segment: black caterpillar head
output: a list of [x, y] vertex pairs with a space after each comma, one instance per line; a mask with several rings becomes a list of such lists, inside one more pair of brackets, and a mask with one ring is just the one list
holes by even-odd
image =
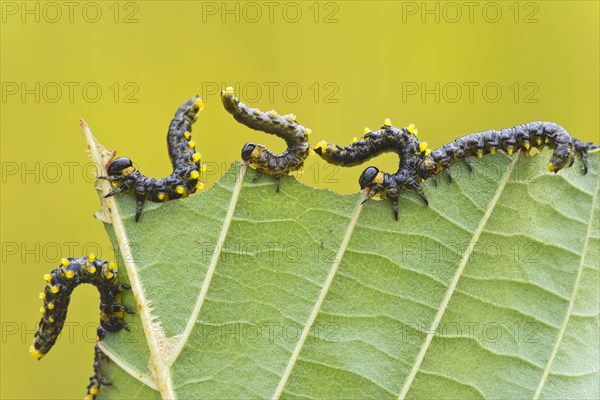
[[375, 166], [370, 166], [364, 170], [361, 174], [359, 178], [359, 183], [361, 190], [376, 185], [378, 177], [380, 171]]
[[108, 171], [107, 171], [110, 176], [120, 176], [129, 172], [132, 171], [133, 166], [132, 162], [129, 158], [125, 157], [118, 157], [112, 161], [108, 167]]
[[252, 142], [247, 142], [242, 149], [241, 154], [242, 159], [243, 161], [247, 161], [251, 159], [252, 158], [252, 154], [256, 147], [256, 144]]

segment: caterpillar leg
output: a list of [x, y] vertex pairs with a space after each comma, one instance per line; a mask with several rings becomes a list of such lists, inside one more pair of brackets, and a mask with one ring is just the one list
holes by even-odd
[[136, 204], [135, 221], [138, 222], [142, 212], [145, 199], [145, 195], [143, 194], [139, 194], [137, 195], [136, 196]]
[[395, 220], [398, 221], [398, 213], [399, 215], [398, 208], [398, 197], [391, 197], [390, 199], [392, 203], [392, 206]]
[[100, 179], [107, 180], [111, 182], [116, 181], [121, 181], [122, 179], [122, 177], [118, 176], [99, 176], [96, 178]]
[[279, 193], [280, 191], [280, 179], [282, 179], [278, 176], [274, 177], [274, 179], [276, 187], [276, 192]]
[[116, 303], [113, 303], [109, 304], [101, 304], [101, 307], [102, 311], [108, 314], [119, 312], [125, 312], [129, 314], [135, 314], [135, 312], [124, 304]]
[[256, 170], [256, 172], [252, 180], [252, 183], [255, 183], [262, 177], [263, 173], [262, 171]]
[[412, 190], [416, 192], [421, 198], [423, 200], [424, 204], [428, 206], [429, 205], [428, 200], [422, 189], [421, 185], [415, 182], [409, 186], [410, 190]]
[[116, 195], [122, 192], [127, 191], [129, 190], [130, 186], [128, 182], [126, 181], [122, 181], [117, 188], [112, 190], [105, 195], [104, 198], [108, 198]]
[[471, 163], [469, 159], [467, 158], [465, 158], [464, 161], [466, 166], [467, 166], [469, 173], [472, 173], [473, 172], [473, 168]]
[[368, 190], [366, 193], [365, 197], [362, 199], [361, 204], [363, 204], [367, 202], [367, 201], [371, 199], [379, 193], [379, 189], [376, 187], [375, 187], [371, 189], [366, 189]]
[[452, 179], [452, 175], [448, 167], [445, 167], [445, 172], [448, 178], [449, 183], [452, 183], [453, 177]]
[[588, 173], [588, 165], [587, 161], [588, 157], [588, 152], [595, 152], [600, 149], [600, 145], [595, 145], [591, 142], [586, 143], [582, 141], [576, 139], [574, 145], [574, 153], [578, 154], [581, 159], [582, 165], [582, 171], [584, 175]]

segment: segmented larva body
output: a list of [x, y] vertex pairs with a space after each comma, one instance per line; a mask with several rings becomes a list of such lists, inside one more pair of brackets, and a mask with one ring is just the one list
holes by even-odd
[[461, 137], [450, 143], [442, 146], [432, 152], [426, 161], [428, 174], [432, 176], [446, 169], [452, 165], [473, 156], [481, 157], [487, 154], [494, 154], [498, 148], [510, 155], [515, 151], [522, 150], [525, 155], [534, 156], [546, 147], [554, 150], [547, 166], [548, 170], [556, 173], [565, 167], [572, 165], [576, 154], [581, 158], [583, 174], [587, 173], [587, 152], [599, 148], [599, 146], [583, 142], [573, 137], [561, 126], [555, 123], [538, 121], [500, 130], [490, 130], [471, 134]]
[[103, 375], [100, 368], [101, 366], [101, 361], [108, 358], [102, 351], [96, 342], [94, 350], [94, 365], [93, 363], [94, 374], [90, 378], [90, 382], [87, 387], [87, 395], [83, 400], [95, 400], [99, 393], [100, 387], [103, 385], [110, 385]]
[[170, 124], [167, 136], [168, 151], [173, 167], [173, 173], [165, 178], [158, 179], [147, 177], [134, 167], [132, 161], [125, 157], [120, 157], [111, 161], [107, 168], [108, 176], [101, 176], [100, 179], [109, 179], [117, 187], [104, 197], [109, 197], [122, 192], [132, 193], [137, 199], [136, 215], [136, 222], [139, 220], [145, 201], [160, 202], [182, 198], [194, 193], [198, 190], [203, 188], [203, 184], [199, 182], [200, 174], [204, 167], [200, 163], [201, 155], [195, 151], [195, 141], [191, 139], [192, 124], [196, 121], [199, 111], [203, 109], [203, 102], [197, 95], [180, 106]]
[[277, 190], [279, 190], [279, 178], [288, 175], [292, 172], [301, 170], [306, 159], [311, 151], [308, 139], [311, 130], [297, 123], [295, 114], [279, 115], [276, 111], [262, 112], [256, 108], [250, 108], [244, 104], [235, 96], [233, 89], [229, 87], [221, 93], [222, 102], [226, 110], [240, 123], [252, 129], [274, 135], [286, 141], [287, 149], [282, 154], [275, 154], [262, 145], [249, 142], [243, 148], [241, 153], [243, 161], [260, 173], [265, 173], [276, 178]]
[[464, 160], [470, 168], [469, 157], [482, 157], [487, 154], [494, 154], [498, 148], [510, 155], [520, 149], [525, 155], [534, 156], [546, 147], [554, 150], [547, 167], [551, 171], [556, 173], [563, 168], [573, 164], [575, 153], [581, 157], [583, 174], [587, 173], [587, 153], [600, 147], [571, 137], [565, 129], [559, 125], [548, 122], [534, 122], [498, 131], [494, 130], [469, 134], [458, 139], [435, 150], [427, 149], [427, 142], [419, 142], [414, 124], [402, 129], [393, 128], [388, 118], [380, 130], [371, 132], [367, 128], [362, 140], [356, 140], [348, 146], [339, 146], [323, 141], [319, 143], [315, 149], [316, 153], [328, 162], [339, 166], [355, 166], [385, 152], [395, 152], [400, 156], [399, 170], [393, 174], [382, 172], [372, 166], [364, 170], [359, 179], [360, 189], [367, 190], [365, 201], [378, 194], [383, 198], [388, 198], [392, 201], [395, 218], [398, 218], [397, 202], [399, 194], [404, 191], [416, 191], [427, 205], [429, 203], [420, 186], [421, 182], [444, 171], [449, 174], [449, 167]]
[[91, 253], [88, 257], [70, 258], [62, 258], [60, 266], [43, 276], [46, 283], [44, 290], [39, 296], [43, 300], [43, 305], [40, 309], [42, 316], [31, 347], [30, 352], [34, 358], [40, 359], [51, 350], [61, 332], [64, 325], [71, 294], [75, 288], [81, 284], [92, 284], [97, 288], [100, 294], [100, 325], [97, 330], [98, 339], [102, 340], [107, 332], [114, 332], [124, 329], [128, 330], [128, 326], [123, 319], [123, 312], [132, 313], [134, 312], [120, 302], [120, 294], [131, 286], [119, 282], [117, 267], [115, 263], [98, 259]]

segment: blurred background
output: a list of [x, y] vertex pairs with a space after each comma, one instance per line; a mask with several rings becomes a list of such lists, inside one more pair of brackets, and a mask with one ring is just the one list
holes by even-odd
[[[160, 178], [171, 172], [165, 141], [167, 126], [177, 107], [194, 94], [200, 94], [207, 104], [192, 132], [208, 168], [203, 180], [210, 187], [239, 156], [242, 145], [251, 140], [282, 151], [284, 142], [240, 126], [221, 107], [218, 92], [227, 86], [233, 86], [241, 100], [260, 109], [296, 114], [300, 123], [313, 129], [312, 145], [322, 139], [346, 145], [367, 126], [377, 129], [388, 116], [399, 128], [415, 122], [421, 138], [434, 148], [462, 135], [481, 130], [498, 129], [539, 119], [560, 123], [577, 138], [599, 142], [599, 3], [591, 1], [460, 2], [364, 1], [343, 2], [131, 1], [72, 2], [2, 1], [1, 6], [1, 152], [2, 164], [1, 368], [0, 397], [26, 399], [82, 398], [92, 370], [93, 344], [97, 322], [98, 294], [92, 286], [77, 289], [61, 339], [40, 363], [27, 354], [39, 317], [42, 276], [56, 266], [60, 257], [96, 253], [99, 257], [113, 259], [113, 250], [101, 223], [92, 217], [100, 204], [92, 183], [96, 171], [90, 163], [78, 120], [84, 117], [101, 143], [133, 159], [144, 174]], [[344, 169], [328, 166], [315, 156], [308, 159], [300, 182], [346, 194], [358, 191], [357, 177], [366, 166]], [[374, 162], [383, 169], [395, 171], [398, 157], [386, 155]]]

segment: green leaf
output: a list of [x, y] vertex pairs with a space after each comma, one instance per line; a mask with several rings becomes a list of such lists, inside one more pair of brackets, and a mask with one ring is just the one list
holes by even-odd
[[[598, 154], [590, 155], [590, 172], [583, 177], [578, 164], [555, 175], [546, 171], [547, 151], [536, 157], [496, 155], [473, 160], [474, 173], [469, 174], [464, 164], [454, 167], [452, 184], [444, 176], [423, 185], [431, 206], [427, 207], [412, 192], [401, 196], [399, 222], [394, 221], [388, 201], [370, 201], [361, 207], [359, 195], [344, 196], [303, 186], [291, 178], [283, 179], [280, 194], [267, 176], [253, 183], [254, 172], [236, 164], [210, 190], [179, 201], [146, 205], [139, 224], [134, 222], [134, 198], [125, 194], [105, 202], [98, 216], [103, 220], [134, 290], [123, 301], [138, 305], [138, 314], [127, 319], [134, 331], [110, 335], [100, 344], [113, 361], [102, 366], [113, 385], [101, 389], [101, 398], [400, 398], [599, 398], [599, 247]], [[106, 154], [86, 130], [90, 147], [97, 163]]]

